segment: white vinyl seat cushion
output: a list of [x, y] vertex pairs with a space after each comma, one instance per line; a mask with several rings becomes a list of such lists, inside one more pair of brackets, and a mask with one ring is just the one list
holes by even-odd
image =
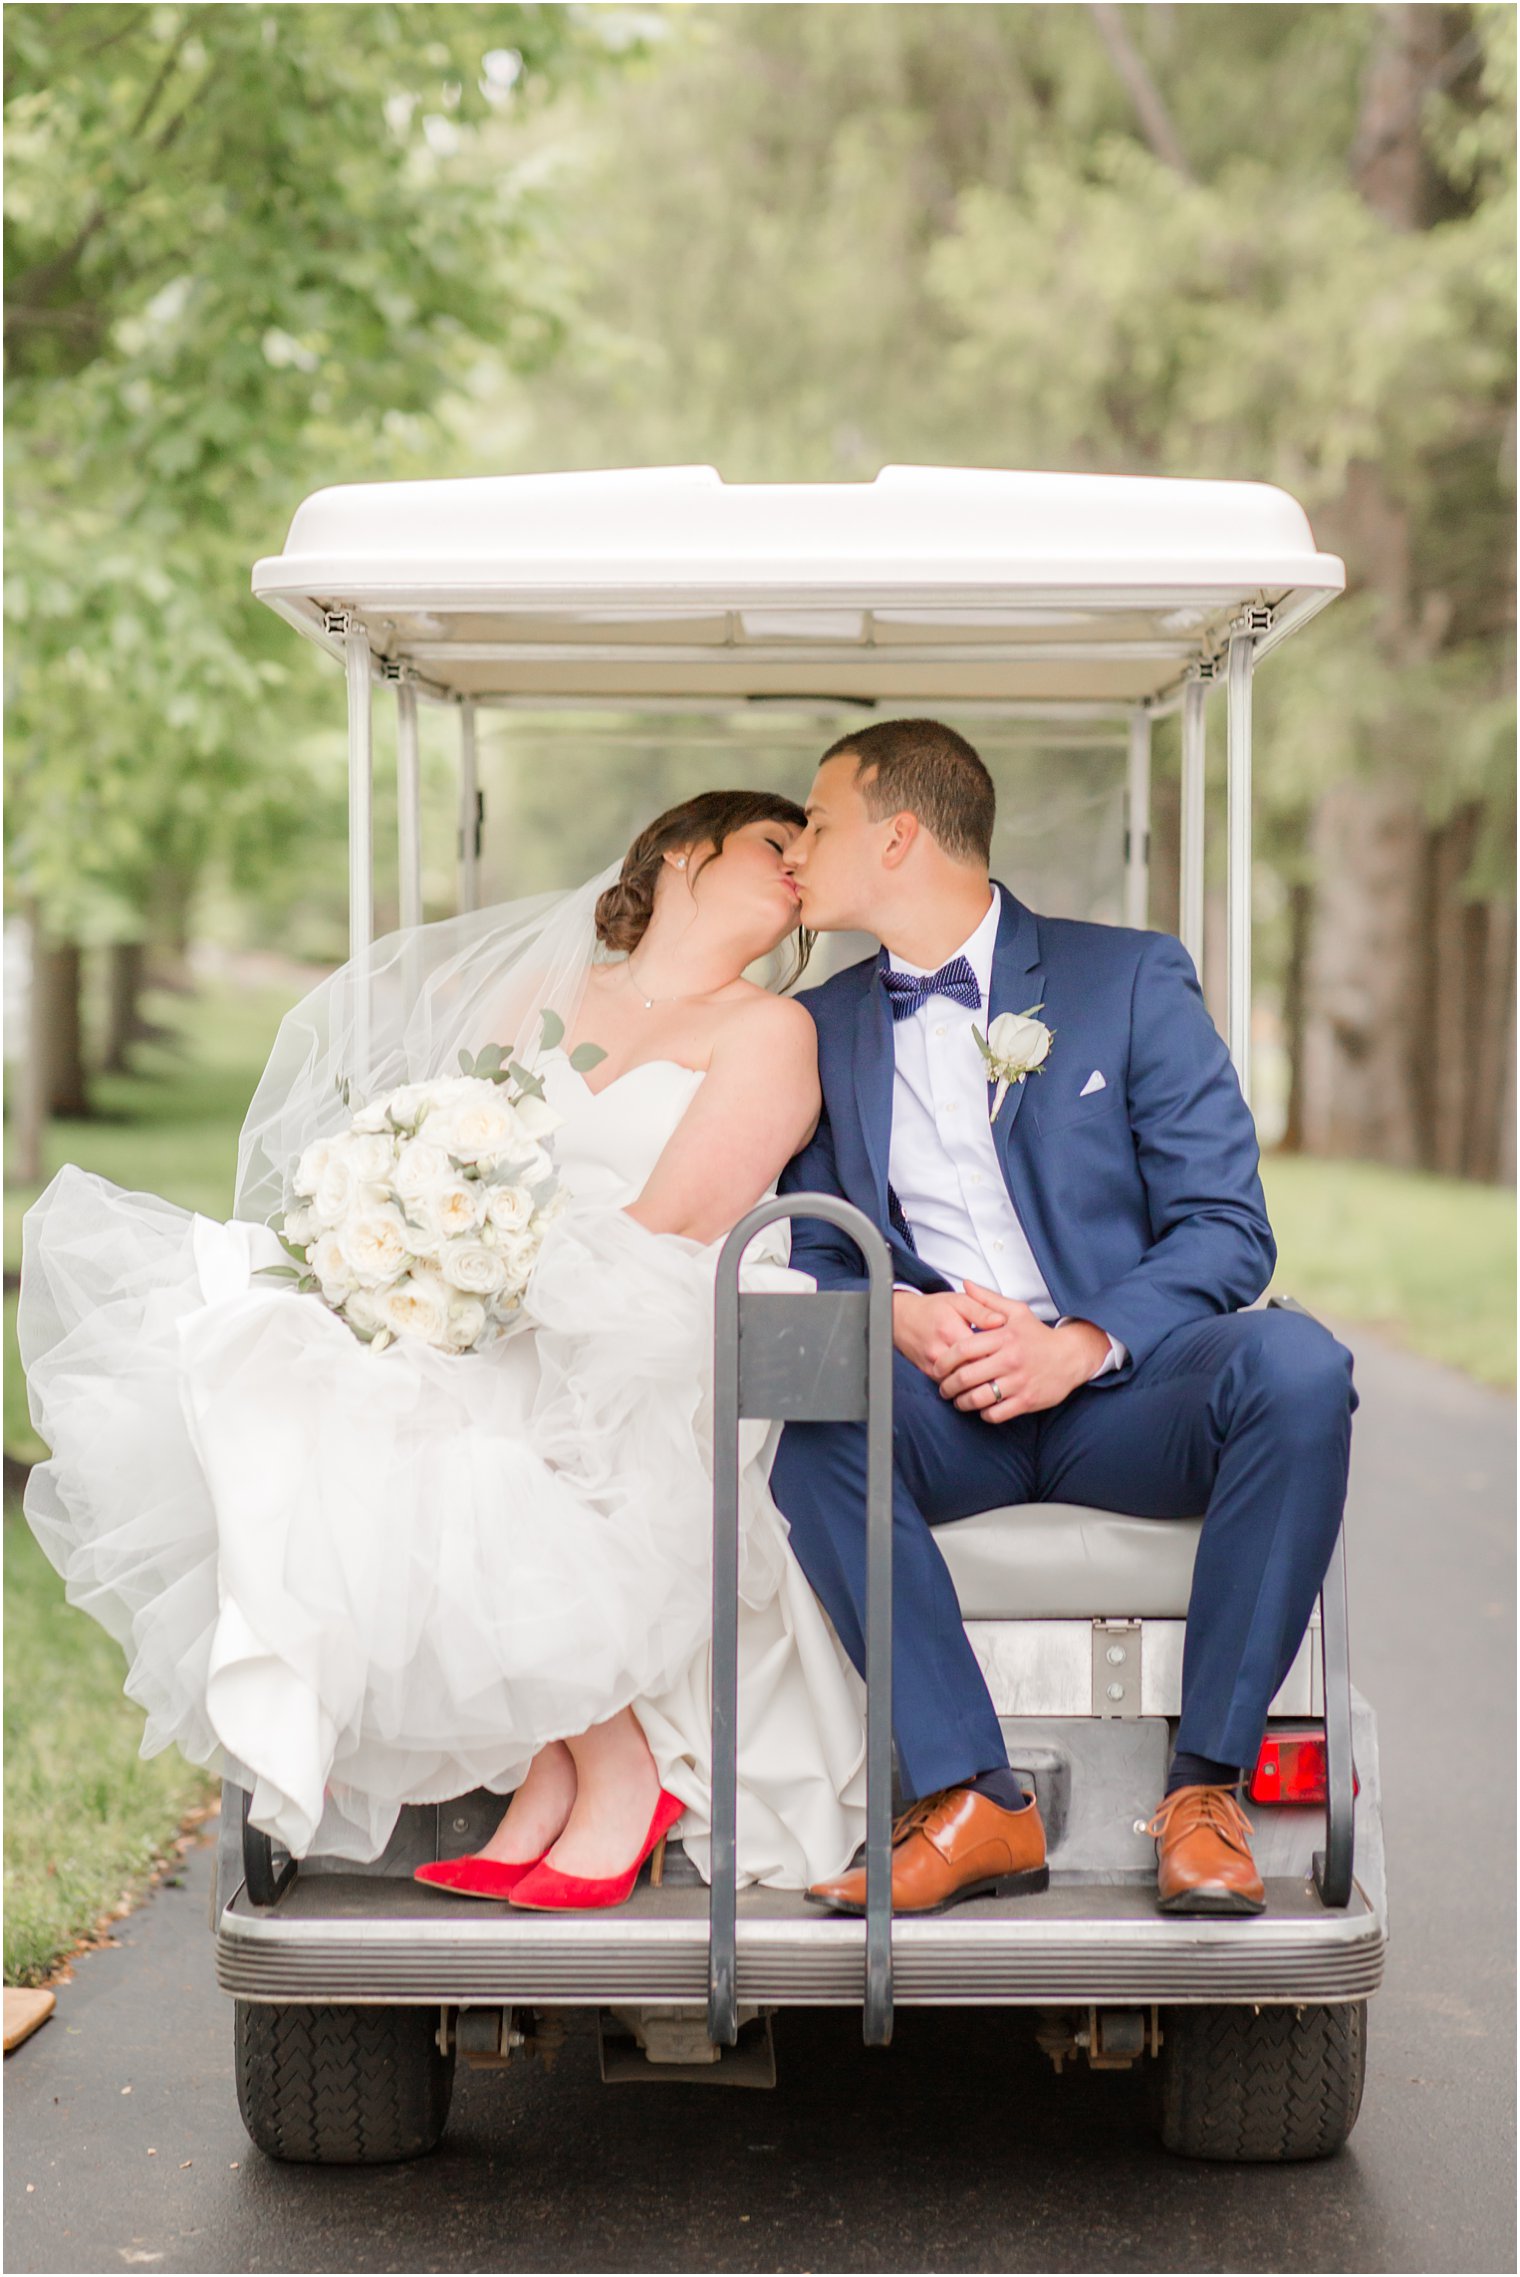
[[965, 1620], [1040, 1618], [1183, 1618], [1187, 1612], [1193, 1564], [1203, 1519], [1149, 1519], [1060, 1502], [997, 1508], [936, 1527], [933, 1535], [948, 1565]]

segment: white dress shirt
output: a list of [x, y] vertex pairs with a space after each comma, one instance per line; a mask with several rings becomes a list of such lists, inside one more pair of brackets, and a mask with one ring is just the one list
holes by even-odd
[[[914, 1013], [893, 1023], [895, 1062], [889, 1179], [907, 1218], [919, 1258], [957, 1288], [970, 1279], [1024, 1304], [1046, 1324], [1058, 1325], [1057, 1311], [1009, 1194], [990, 1117], [986, 1069], [972, 1029], [979, 1024], [985, 1032], [1001, 900], [994, 889], [986, 915], [958, 952], [971, 966], [983, 995], [979, 1013], [939, 993], [928, 997]], [[1126, 1349], [1110, 1338], [1108, 1355], [1093, 1372], [1096, 1377], [1124, 1364]], [[889, 954], [890, 968], [918, 979], [929, 970]]]

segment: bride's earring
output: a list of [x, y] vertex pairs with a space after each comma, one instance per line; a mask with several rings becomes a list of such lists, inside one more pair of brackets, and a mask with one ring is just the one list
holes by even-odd
[[687, 857], [678, 857], [674, 866], [680, 870], [684, 870], [687, 866]]

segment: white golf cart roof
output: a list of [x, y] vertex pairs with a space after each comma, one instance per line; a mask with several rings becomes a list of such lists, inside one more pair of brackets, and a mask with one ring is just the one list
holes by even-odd
[[1181, 713], [1180, 937], [1204, 969], [1205, 712], [1213, 685], [1227, 693], [1228, 1038], [1249, 1097], [1251, 865], [1251, 681], [1257, 662], [1345, 588], [1343, 562], [1317, 551], [1304, 510], [1283, 490], [1253, 482], [889, 466], [869, 484], [726, 484], [712, 467], [684, 467], [337, 486], [315, 493], [297, 509], [282, 553], [254, 565], [253, 592], [344, 664], [349, 691], [350, 949], [357, 956], [373, 938], [373, 685], [389, 681], [396, 697], [400, 923], [422, 921], [418, 699], [454, 706], [460, 721], [458, 906], [476, 907], [481, 834], [475, 715], [482, 705], [730, 712], [757, 703], [823, 712], [878, 707], [994, 715], [1034, 737], [1126, 742], [1125, 922], [1148, 924], [1151, 729], [1167, 713]]
[[254, 593], [339, 657], [347, 629], [363, 629], [377, 667], [406, 672], [423, 695], [493, 702], [736, 702], [752, 698], [997, 704], [1001, 710], [1169, 708], [1190, 666], [1221, 657], [1243, 612], [1267, 610], [1254, 645], [1257, 658], [1344, 588], [1343, 562], [1317, 551], [1304, 510], [1280, 488], [1248, 482], [889, 466], [868, 484], [728, 484], [709, 466], [335, 486], [313, 494], [297, 510], [282, 553], [255, 564]]

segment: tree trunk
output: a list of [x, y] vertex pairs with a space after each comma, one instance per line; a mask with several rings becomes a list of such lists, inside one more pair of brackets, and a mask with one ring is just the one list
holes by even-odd
[[84, 959], [79, 943], [70, 941], [44, 944], [41, 965], [41, 1009], [49, 1030], [49, 1110], [55, 1116], [86, 1117], [91, 1111], [84, 1046], [83, 988]]
[[1458, 895], [1471, 853], [1471, 814], [1469, 810], [1428, 831], [1423, 852], [1424, 892], [1420, 937], [1424, 947], [1421, 1000], [1416, 1018], [1427, 1048], [1423, 1077], [1414, 1087], [1420, 1162], [1427, 1167], [1452, 1174], [1459, 1172], [1466, 1087], [1462, 1048], [1467, 1040], [1469, 997], [1464, 908]]
[[1398, 229], [1427, 228], [1435, 217], [1440, 193], [1420, 133], [1421, 112], [1427, 96], [1442, 79], [1442, 63], [1469, 28], [1466, 8], [1427, 4], [1429, 0], [1403, 0], [1403, 4], [1377, 7], [1378, 33], [1370, 52], [1350, 159], [1351, 175], [1366, 205]]
[[111, 942], [107, 950], [106, 1022], [101, 1065], [104, 1072], [120, 1073], [129, 1071], [129, 1047], [150, 1033], [149, 1025], [141, 1018], [140, 1003], [144, 979], [144, 945], [138, 941]]
[[1464, 1128], [1463, 1174], [1483, 1181], [1512, 1183], [1515, 1175], [1516, 1116], [1514, 1055], [1516, 958], [1515, 909], [1509, 902], [1493, 900], [1471, 907], [1472, 954], [1476, 977], [1469, 1049], [1470, 1097]]
[[190, 921], [197, 878], [165, 862], [155, 872], [148, 896], [146, 914], [148, 938], [145, 954], [144, 981], [179, 994], [193, 993], [195, 982], [189, 966]]
[[[1306, 952], [1288, 1143], [1313, 1153], [1360, 1156], [1400, 1166], [1492, 1181], [1511, 1176], [1515, 1150], [1513, 1085], [1515, 946], [1513, 906], [1505, 900], [1472, 898], [1466, 885], [1483, 816], [1473, 804], [1432, 826], [1413, 791], [1356, 781], [1339, 785], [1322, 800], [1311, 827], [1316, 879]], [[1287, 1013], [1294, 1016], [1291, 969]]]
[[[1441, 1054], [1450, 1064], [1441, 1086], [1443, 1113], [1431, 1166], [1447, 1174], [1493, 1182], [1511, 1174], [1506, 1167], [1513, 1160], [1515, 1100], [1510, 1062], [1515, 974], [1514, 908], [1508, 901], [1475, 899], [1466, 890], [1465, 869], [1448, 850], [1450, 905], [1443, 911], [1439, 937], [1446, 946], [1445, 966], [1453, 975], [1450, 999], [1439, 1006], [1438, 1031]], [[1471, 845], [1482, 822], [1476, 807], [1467, 810], [1463, 835]]]
[[1120, 8], [1109, 0], [1090, 0], [1090, 11], [1110, 61], [1133, 106], [1142, 135], [1154, 155], [1186, 181], [1195, 181], [1175, 126], [1160, 91], [1130, 33]]
[[1517, 1084], [1517, 1029], [1515, 911], [1512, 906], [1495, 905], [1503, 942], [1490, 960], [1493, 1024], [1497, 1045], [1498, 1078], [1490, 1097], [1495, 1103], [1496, 1134], [1492, 1174], [1496, 1182], [1513, 1186], [1517, 1176], [1516, 1092]]
[[45, 1074], [47, 1111], [54, 1116], [86, 1117], [91, 1111], [83, 1047], [82, 994], [82, 951], [76, 942], [51, 942], [43, 936], [34, 953], [32, 989], [32, 1045]]
[[1289, 939], [1283, 998], [1283, 1025], [1289, 1065], [1288, 1096], [1285, 1123], [1279, 1146], [1283, 1152], [1297, 1153], [1305, 1151], [1304, 1128], [1304, 1043], [1308, 954], [1314, 901], [1308, 883], [1297, 879], [1289, 885], [1288, 912]]
[[1416, 1086], [1429, 1080], [1430, 1035], [1421, 1013], [1424, 979], [1420, 935], [1424, 914], [1424, 820], [1412, 795], [1393, 786], [1356, 781], [1339, 784], [1324, 796], [1310, 824], [1316, 910], [1307, 952], [1301, 1050], [1300, 1130], [1303, 1148], [1312, 1154], [1368, 1158], [1411, 1169], [1422, 1162], [1423, 1136], [1417, 1113]]

